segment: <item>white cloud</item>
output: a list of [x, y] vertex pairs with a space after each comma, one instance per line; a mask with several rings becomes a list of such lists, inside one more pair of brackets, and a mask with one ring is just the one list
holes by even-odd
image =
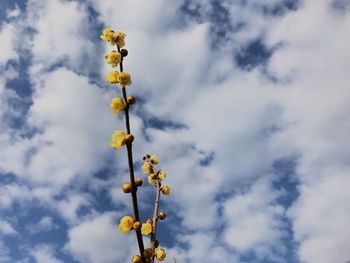
[[207, 231], [204, 232], [201, 231], [188, 235], [185, 234], [177, 236], [178, 240], [185, 248], [176, 247], [170, 249], [166, 249], [167, 253], [167, 262], [174, 262], [172, 258], [176, 258], [176, 262], [191, 262], [195, 263], [206, 262], [218, 263], [227, 261], [229, 258], [229, 262], [240, 262], [236, 256], [231, 253], [223, 246], [215, 232]]
[[31, 234], [39, 233], [40, 232], [49, 231], [53, 229], [57, 229], [59, 227], [53, 222], [53, 218], [49, 216], [44, 216], [35, 224], [29, 225], [26, 227]]
[[76, 176], [89, 176], [89, 174], [94, 172], [104, 164], [105, 158], [112, 152], [107, 146], [109, 139], [114, 127], [115, 119], [107, 107], [112, 96], [93, 85], [89, 84], [86, 78], [64, 69], [59, 69], [41, 77], [43, 82], [37, 86], [29, 116], [29, 123], [35, 127], [43, 129], [42, 133], [36, 135], [33, 140], [36, 142], [36, 152], [31, 155], [28, 167], [29, 175], [32, 179], [38, 182], [60, 185], [67, 183]]
[[0, 207], [3, 209], [10, 208], [15, 201], [18, 201], [23, 203], [32, 199], [32, 197], [30, 191], [27, 187], [16, 184], [5, 184], [0, 187]]
[[51, 246], [47, 245], [38, 245], [40, 246], [36, 246], [31, 253], [33, 257], [34, 257], [37, 263], [62, 263], [64, 262], [58, 259], [54, 256], [54, 250]]
[[2, 64], [6, 64], [9, 60], [18, 58], [16, 51], [14, 49], [14, 43], [15, 35], [16, 31], [14, 26], [10, 24], [0, 24], [0, 41], [2, 48], [1, 46], [0, 55], [0, 66], [2, 66]]
[[[226, 228], [223, 233], [224, 239], [230, 246], [242, 252], [254, 251], [258, 258], [268, 258], [274, 262], [283, 262], [281, 257], [285, 253], [286, 249], [283, 245], [282, 239], [287, 234], [285, 230], [286, 226], [283, 220], [284, 212], [284, 208], [276, 203], [276, 199], [281, 196], [281, 192], [273, 189], [270, 183], [265, 179], [260, 179], [246, 192], [237, 195], [224, 202], [224, 224]], [[275, 250], [278, 254], [274, 256]]]
[[1, 239], [0, 242], [0, 262], [5, 263], [11, 261], [11, 259], [9, 255], [9, 249], [4, 243]]
[[82, 71], [86, 65], [87, 60], [93, 53], [92, 44], [86, 37], [89, 32], [85, 25], [89, 25], [88, 20], [88, 15], [83, 5], [75, 1], [62, 1], [56, 0], [47, 2], [47, 1], [32, 0], [28, 2], [28, 24], [32, 26], [36, 31], [31, 44], [31, 51], [33, 55], [33, 60], [39, 68], [44, 67], [48, 67], [55, 63], [63, 62], [77, 68], [80, 67]]
[[4, 220], [1, 220], [0, 218], [0, 233], [4, 234], [5, 235], [12, 235], [17, 234], [17, 232], [10, 223]]
[[299, 199], [293, 206], [289, 213], [294, 222], [293, 227], [296, 240], [301, 243], [299, 252], [301, 260], [308, 262], [328, 263], [333, 262], [345, 262], [350, 258], [350, 254], [348, 249], [350, 232], [348, 225], [350, 218], [350, 194], [348, 190], [348, 186], [350, 182], [349, 172], [349, 168], [339, 171], [327, 171], [328, 176], [321, 179], [311, 185], [306, 185], [301, 188], [301, 194]]
[[69, 240], [65, 247], [65, 249], [71, 253], [75, 259], [84, 262], [102, 262], [106, 263], [113, 262], [125, 262], [130, 260], [132, 253], [136, 253], [135, 241], [136, 237], [133, 231], [127, 235], [121, 234], [117, 229], [117, 222], [114, 213], [110, 213], [105, 213], [82, 223], [70, 229], [68, 234]]

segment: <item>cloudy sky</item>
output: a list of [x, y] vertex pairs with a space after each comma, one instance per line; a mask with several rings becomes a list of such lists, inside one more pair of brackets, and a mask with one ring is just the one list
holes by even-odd
[[[127, 94], [137, 96], [137, 103], [131, 113], [136, 176], [144, 176], [140, 170], [142, 154], [151, 153], [159, 156], [161, 168], [168, 172], [167, 182], [172, 188], [172, 194], [161, 202], [161, 209], [167, 211], [168, 218], [159, 225], [159, 240], [169, 256], [164, 262], [193, 263], [231, 262], [236, 263], [344, 263], [350, 260], [350, 143], [350, 2], [346, 0], [183, 0], [176, 1], [156, 0], [141, 1], [133, 0], [0, 0], [0, 262], [43, 263], [105, 263], [128, 262], [137, 251], [134, 234], [122, 235], [116, 227], [121, 216], [131, 213], [131, 200], [119, 189], [128, 179], [126, 150], [115, 151], [107, 146], [112, 131], [125, 127], [122, 116], [116, 117], [109, 109], [110, 99], [121, 94], [118, 89], [105, 83], [104, 75], [111, 68], [103, 62], [103, 55], [112, 48], [98, 38], [102, 29], [108, 27], [127, 33], [126, 46], [129, 52], [124, 65], [134, 81]], [[139, 192], [142, 220], [151, 216], [152, 187], [144, 185]]]

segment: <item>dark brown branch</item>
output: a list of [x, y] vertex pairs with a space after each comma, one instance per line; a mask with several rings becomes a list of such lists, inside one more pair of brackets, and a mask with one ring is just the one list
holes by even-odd
[[[130, 177], [130, 181], [132, 188], [131, 194], [132, 198], [133, 209], [135, 221], [140, 221], [138, 205], [137, 198], [137, 187], [135, 184], [134, 168], [133, 163], [132, 146], [132, 142], [129, 142], [126, 144], [127, 150], [128, 161]], [[124, 100], [127, 106], [126, 107], [124, 111], [125, 113], [125, 122], [127, 133], [127, 134], [131, 134], [129, 116], [129, 106], [127, 100], [127, 96], [125, 87], [122, 86], [122, 91]], [[135, 230], [136, 234], [140, 253], [141, 258], [143, 263], [146, 263], [146, 260], [143, 254], [144, 250], [144, 246], [143, 241], [141, 230]], [[123, 59], [122, 57], [120, 64], [120, 72], [123, 72]], [[121, 47], [117, 46], [118, 50], [118, 52], [120, 52], [120, 48]]]

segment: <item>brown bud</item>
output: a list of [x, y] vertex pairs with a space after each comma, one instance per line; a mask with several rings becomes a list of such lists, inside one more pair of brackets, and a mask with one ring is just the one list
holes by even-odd
[[141, 178], [137, 178], [136, 180], [135, 178], [135, 185], [139, 187], [140, 186], [142, 186], [143, 182]]
[[143, 253], [146, 258], [148, 258], [152, 257], [153, 253], [153, 252], [151, 248], [146, 248], [148, 249], [145, 249]]
[[148, 223], [153, 224], [153, 223], [152, 219], [147, 219], [146, 223]]
[[131, 105], [135, 104], [136, 100], [137, 99], [133, 96], [128, 96], [127, 98], [127, 102], [130, 106]]
[[156, 249], [159, 245], [159, 241], [158, 240], [154, 240], [154, 246]]
[[154, 181], [157, 177], [156, 174], [152, 173], [151, 172], [150, 176]]
[[135, 223], [134, 221], [133, 228], [136, 230], [140, 230], [142, 225], [141, 222], [137, 221]]
[[125, 136], [126, 142], [130, 143], [133, 142], [134, 138], [135, 137], [131, 134], [128, 134]]
[[120, 53], [122, 57], [126, 57], [128, 54], [128, 50], [126, 49], [122, 49], [121, 48]]
[[160, 220], [162, 220], [166, 218], [166, 213], [163, 211], [162, 210], [159, 214], [159, 216], [158, 216]]
[[123, 183], [122, 189], [124, 193], [130, 193], [132, 188], [131, 184], [129, 183], [125, 183], [124, 185]]

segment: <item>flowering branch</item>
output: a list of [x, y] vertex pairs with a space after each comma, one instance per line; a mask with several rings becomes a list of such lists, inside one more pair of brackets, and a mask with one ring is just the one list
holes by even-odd
[[[146, 223], [141, 223], [138, 206], [137, 195], [137, 191], [138, 187], [142, 186], [143, 182], [141, 178], [135, 179], [133, 161], [132, 146], [134, 137], [131, 133], [129, 115], [130, 106], [134, 104], [136, 100], [133, 96], [127, 96], [126, 87], [131, 85], [131, 77], [128, 73], [123, 71], [123, 60], [128, 54], [127, 49], [121, 49], [125, 44], [124, 39], [126, 35], [121, 32], [115, 32], [111, 29], [105, 29], [101, 38], [113, 45], [117, 45], [117, 51], [113, 50], [105, 55], [105, 61], [113, 67], [119, 66], [121, 72], [113, 71], [109, 72], [106, 76], [106, 81], [111, 84], [121, 84], [122, 99], [118, 97], [114, 98], [111, 103], [112, 111], [116, 114], [123, 110], [125, 114], [125, 121], [126, 133], [119, 130], [115, 131], [111, 139], [110, 146], [115, 149], [118, 149], [125, 145], [127, 149], [128, 162], [130, 183], [123, 184], [122, 189], [125, 193], [131, 193], [132, 204], [133, 208], [133, 217], [129, 216], [125, 216], [120, 220], [119, 229], [122, 233], [127, 233], [134, 229], [136, 234], [140, 255], [135, 255], [132, 259], [132, 263], [153, 263], [155, 259], [162, 261], [167, 257], [164, 249], [158, 247], [160, 242], [156, 240], [157, 225], [158, 219], [165, 219], [166, 215], [163, 211], [158, 214], [161, 191], [165, 196], [170, 193], [170, 186], [161, 186], [161, 181], [166, 177], [166, 173], [160, 170], [156, 172], [154, 166], [158, 164], [158, 158], [154, 155], [148, 155], [144, 156], [144, 163], [142, 167], [143, 172], [148, 174], [148, 183], [156, 187], [156, 197], [154, 209], [153, 218], [146, 221]], [[142, 235], [150, 235], [151, 246], [145, 250]]]

